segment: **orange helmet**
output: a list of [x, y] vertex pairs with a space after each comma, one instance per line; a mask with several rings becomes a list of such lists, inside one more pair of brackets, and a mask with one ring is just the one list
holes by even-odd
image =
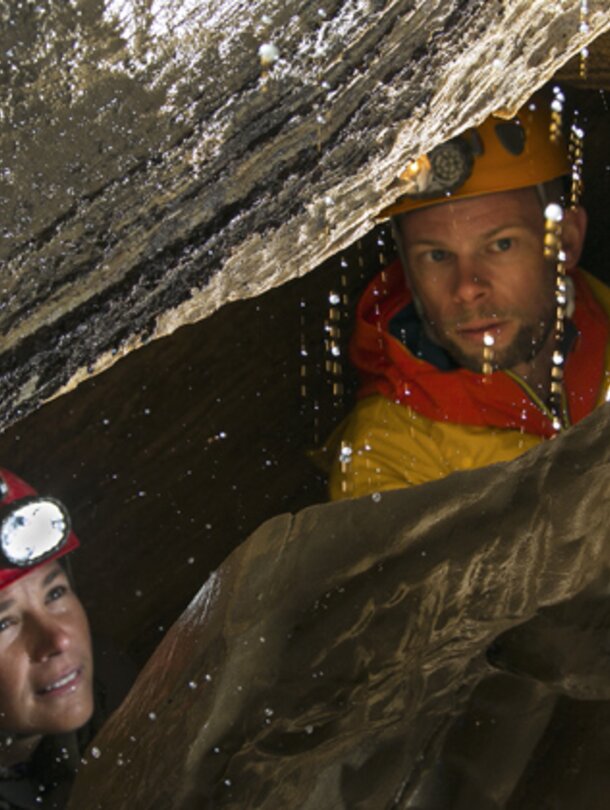
[[550, 137], [552, 114], [550, 99], [545, 95], [537, 95], [510, 120], [504, 120], [492, 115], [478, 127], [469, 129], [458, 136], [436, 147], [430, 153], [410, 162], [397, 181], [405, 187], [405, 193], [397, 202], [381, 211], [378, 217], [383, 219], [420, 208], [454, 200], [533, 186], [549, 181], [571, 172], [567, 151], [560, 131], [552, 141]]

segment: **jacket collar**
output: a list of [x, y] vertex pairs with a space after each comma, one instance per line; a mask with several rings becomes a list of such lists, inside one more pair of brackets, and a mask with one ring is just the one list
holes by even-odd
[[[435, 421], [447, 421], [459, 424], [517, 429], [547, 437], [556, 433], [551, 416], [537, 405], [513, 376], [503, 371], [484, 376], [460, 367], [441, 349], [425, 338], [409, 316], [414, 309], [400, 264], [397, 260], [375, 277], [367, 288], [358, 305], [355, 330], [350, 346], [350, 357], [363, 378], [359, 396], [379, 393]], [[576, 307], [568, 333], [571, 337], [571, 350], [567, 356], [564, 372], [567, 406], [570, 422], [577, 422], [593, 410], [599, 399], [604, 376], [606, 347], [609, 335], [608, 317], [593, 295], [582, 272], [577, 270], [572, 276], [576, 294]], [[401, 339], [400, 330], [405, 328], [405, 317], [411, 332]], [[419, 341], [423, 351], [418, 352], [413, 340]]]

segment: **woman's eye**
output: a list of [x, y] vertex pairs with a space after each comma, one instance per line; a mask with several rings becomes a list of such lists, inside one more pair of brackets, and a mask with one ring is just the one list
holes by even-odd
[[48, 591], [46, 597], [46, 603], [51, 602], [61, 598], [63, 596], [68, 592], [68, 588], [64, 585], [57, 585]]

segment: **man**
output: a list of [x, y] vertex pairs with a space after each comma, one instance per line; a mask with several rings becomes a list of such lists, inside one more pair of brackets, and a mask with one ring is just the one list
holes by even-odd
[[38, 497], [32, 488], [8, 470], [0, 470], [0, 810], [34, 810], [38, 808], [63, 808], [67, 801], [69, 789], [84, 746], [92, 736], [92, 717], [94, 712], [93, 663], [91, 641], [86, 614], [72, 587], [65, 565], [65, 556], [79, 546], [64, 507], [54, 499]]
[[[409, 165], [402, 177], [408, 193], [381, 215], [391, 217], [401, 259], [374, 278], [359, 303], [350, 357], [363, 378], [357, 405], [335, 436], [338, 446], [330, 477], [330, 495], [335, 499], [419, 484], [451, 473], [511, 459], [576, 422], [605, 401], [608, 373], [608, 319], [610, 290], [577, 268], [586, 231], [586, 213], [578, 205], [567, 209], [560, 224], [560, 259], [568, 277], [558, 276], [555, 262], [544, 257], [545, 211], [563, 196], [562, 179], [571, 169], [561, 140], [550, 141], [549, 102], [539, 97], [511, 121], [492, 118]], [[549, 225], [556, 228], [557, 206]]]
[[[512, 459], [580, 420], [606, 400], [609, 380], [609, 332], [610, 290], [578, 267], [586, 229], [586, 213], [579, 206], [556, 210], [565, 195], [563, 177], [572, 173], [562, 141], [551, 133], [550, 101], [539, 96], [510, 122], [493, 117], [409, 165], [401, 177], [407, 193], [381, 215], [391, 217], [400, 260], [374, 278], [359, 302], [350, 353], [362, 381], [356, 406], [328, 444], [336, 447], [330, 478], [331, 499], [354, 497], [424, 483], [456, 472]], [[552, 715], [557, 696], [534, 678], [497, 672], [478, 684], [465, 715], [453, 727], [440, 758], [416, 800], [416, 807], [498, 810], [506, 805]], [[554, 248], [552, 259], [545, 255], [545, 249]]]

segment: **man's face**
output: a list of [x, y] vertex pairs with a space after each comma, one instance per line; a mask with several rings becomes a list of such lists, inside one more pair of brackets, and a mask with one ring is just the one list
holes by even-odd
[[0, 729], [12, 735], [29, 736], [68, 732], [77, 729], [90, 719], [93, 709], [93, 694], [92, 687], [93, 665], [89, 627], [84, 609], [73, 591], [63, 569], [55, 560], [37, 568], [0, 592]]
[[555, 317], [554, 276], [550, 265], [543, 257], [544, 220], [541, 205], [533, 188], [503, 192], [434, 206], [410, 213], [402, 218], [400, 228], [407, 261], [409, 283], [422, 308], [426, 327], [431, 337], [448, 351], [459, 364], [476, 372], [482, 371], [484, 341], [491, 345], [494, 366], [522, 373], [551, 336]]

